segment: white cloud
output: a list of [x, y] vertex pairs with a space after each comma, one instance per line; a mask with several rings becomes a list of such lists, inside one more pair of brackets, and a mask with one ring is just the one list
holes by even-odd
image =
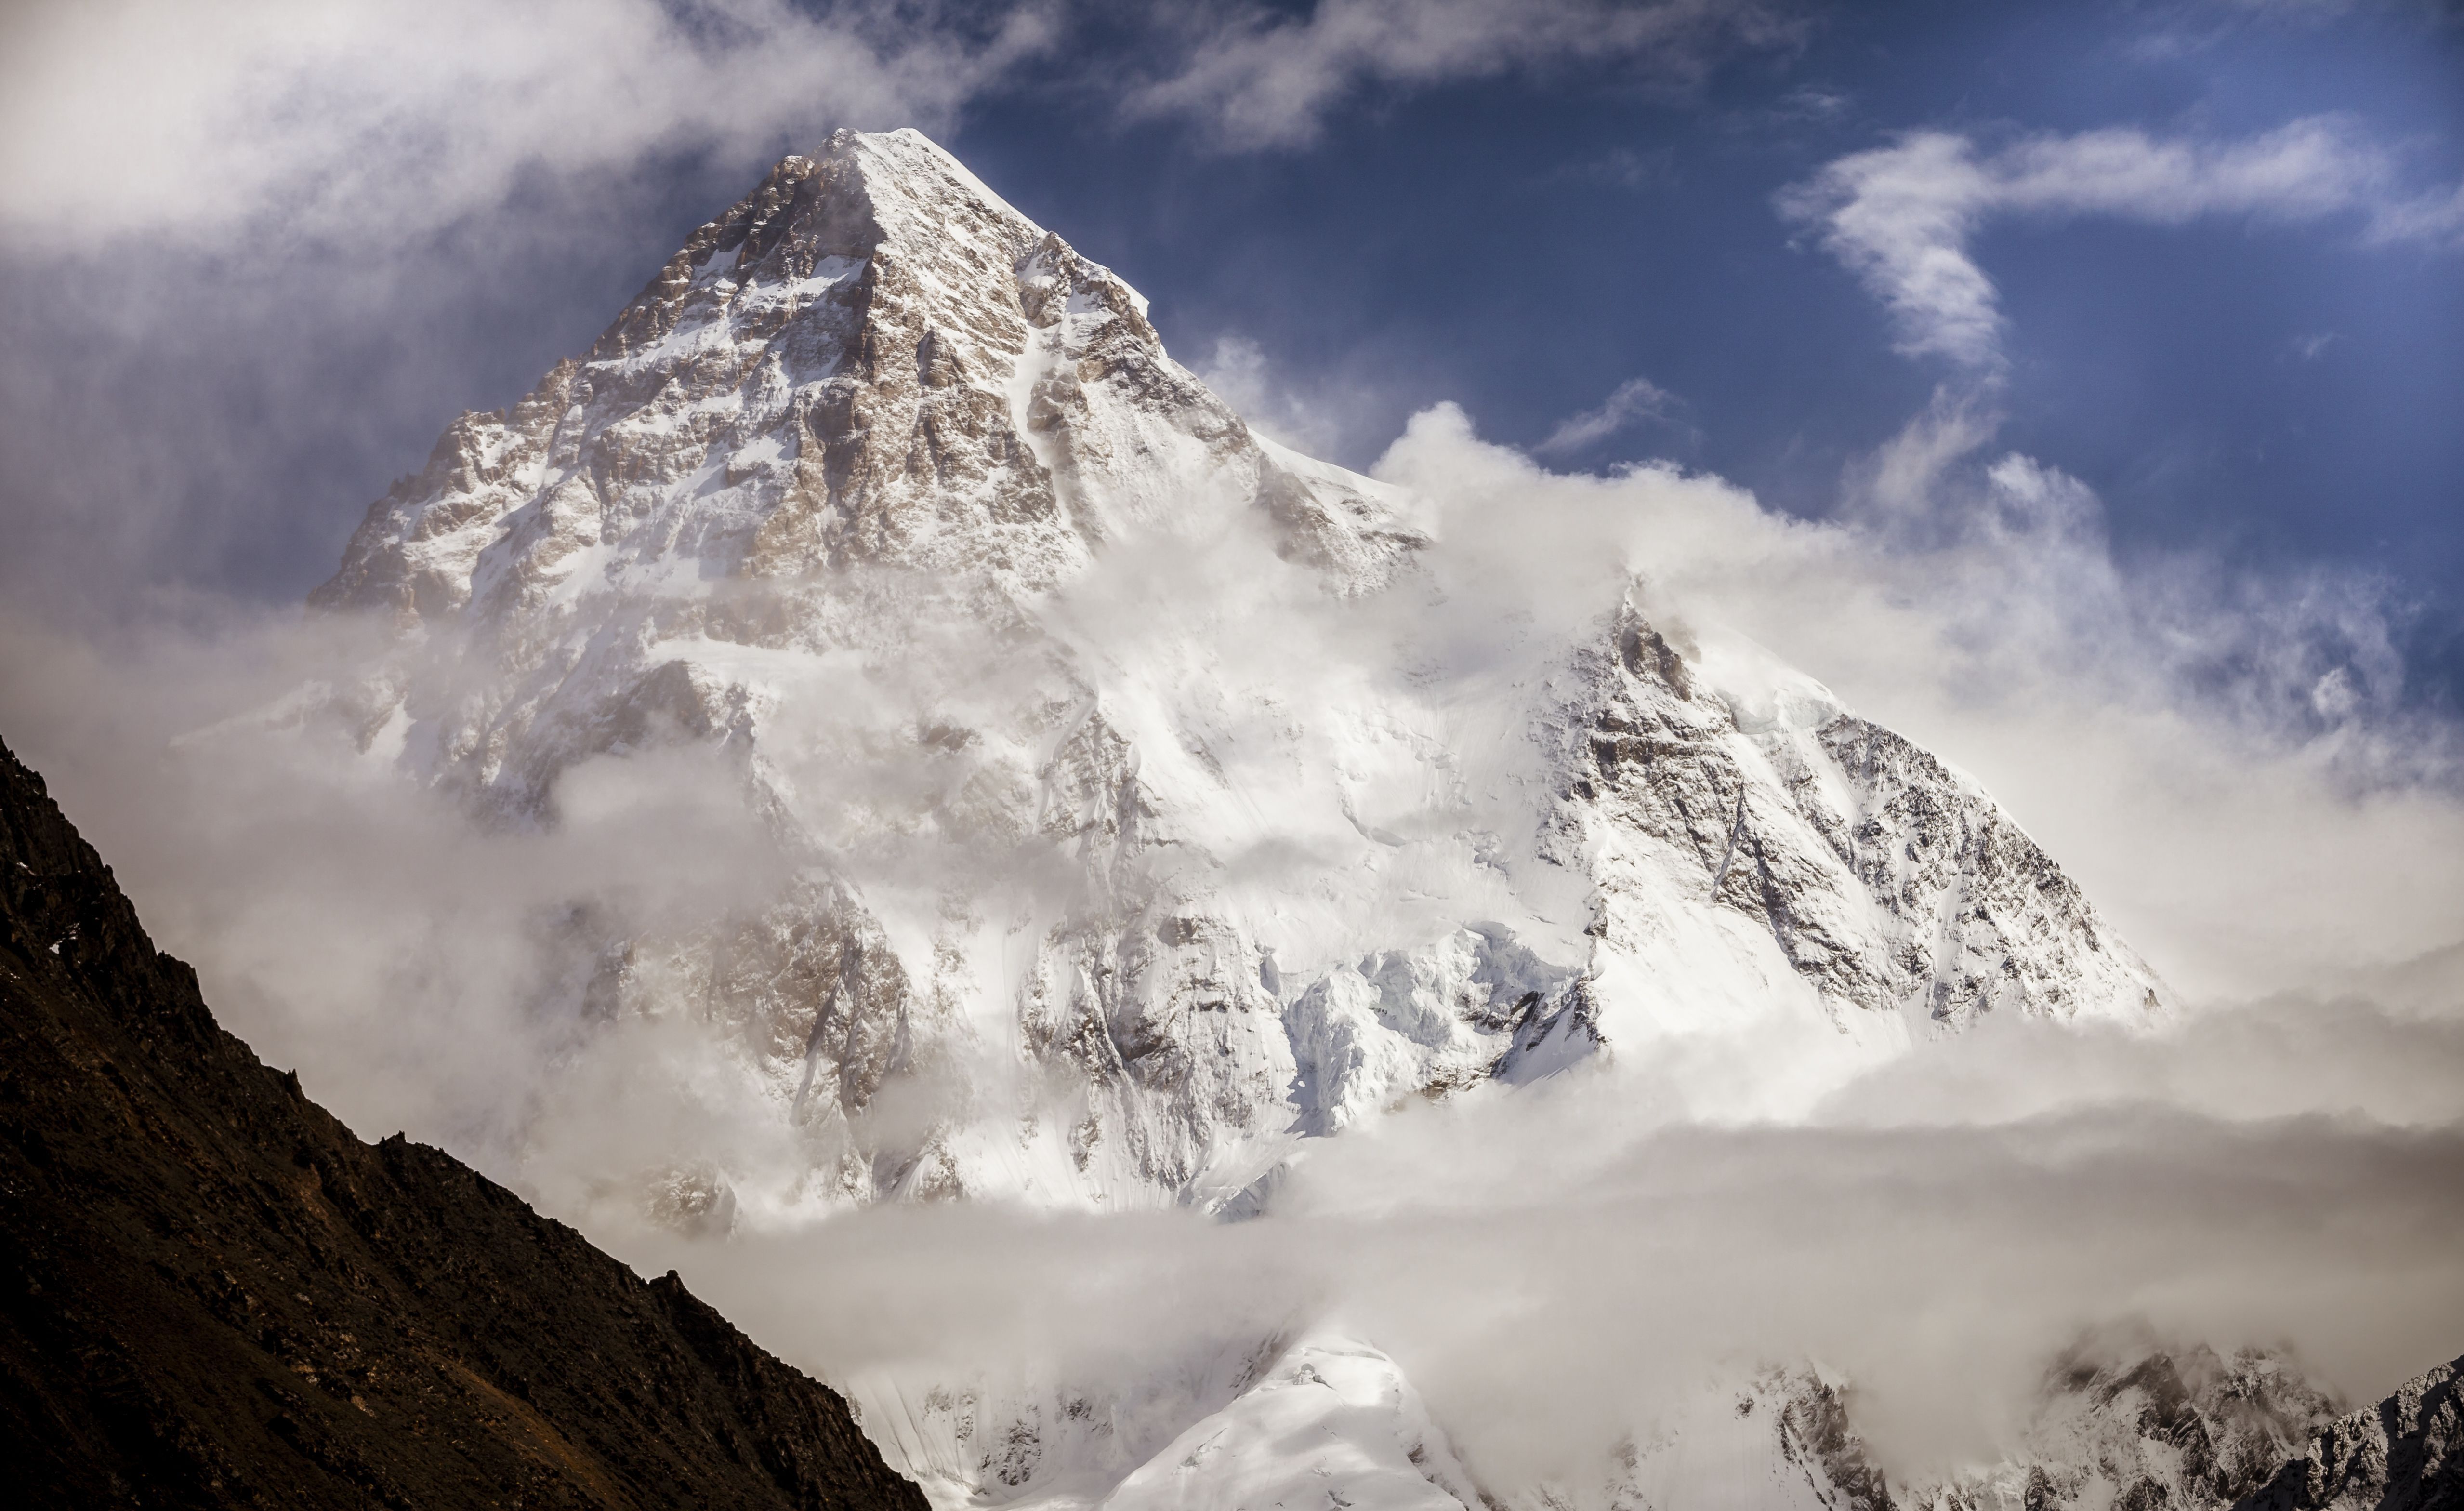
[[[2453, 1023], [2404, 1022], [2355, 1009], [2347, 1038], [2266, 1018], [2205, 1022], [2163, 1044], [2011, 1028], [1943, 1047], [1808, 1126], [1710, 1127], [1660, 1123], [1613, 1079], [1565, 1078], [1529, 1093], [1412, 1106], [1312, 1148], [1267, 1218], [1228, 1226], [1178, 1214], [1045, 1215], [981, 1206], [875, 1211], [803, 1233], [742, 1233], [723, 1243], [608, 1231], [602, 1238], [645, 1271], [671, 1267], [787, 1358], [839, 1383], [902, 1368], [918, 1384], [1023, 1367], [1103, 1385], [1097, 1402], [1167, 1389], [1211, 1353], [1295, 1326], [1331, 1325], [1373, 1341], [1400, 1363], [1485, 1488], [1524, 1504], [1545, 1479], [1573, 1480], [1683, 1393], [1809, 1353], [1858, 1386], [1857, 1421], [1899, 1473], [1991, 1456], [2054, 1352], [2088, 1326], [2134, 1318], [2222, 1346], [2289, 1344], [2332, 1385], [2372, 1395], [2446, 1356], [2464, 1319], [2464, 1280], [2448, 1257], [2464, 1226], [2453, 1190], [2464, 1162], [2453, 1084], [2414, 1074], [2423, 1120], [2374, 1117], [2344, 1096], [2361, 1077], [2418, 1059], [2452, 1078], [2464, 1047]], [[2211, 1055], [2245, 1078], [2241, 1096], [2212, 1117], [2164, 1100], [2173, 1078], [2222, 1090]], [[2332, 1094], [2302, 1097], [2304, 1055], [2327, 1074]]]
[[1599, 406], [1565, 419], [1535, 449], [1544, 454], [1572, 452], [1587, 447], [1636, 423], [1648, 421], [1682, 426], [1673, 413], [1683, 401], [1639, 375], [1619, 385]]
[[[1703, 1082], [1772, 1074], [1774, 1045], [1631, 1064], [1637, 1078], [1480, 1094], [1378, 1120], [1310, 1150], [1281, 1211], [1239, 1226], [1165, 1213], [1056, 1216], [983, 1207], [873, 1211], [798, 1231], [759, 1218], [723, 1244], [628, 1232], [624, 1180], [655, 1158], [709, 1158], [750, 1194], [808, 1173], [788, 1127], [689, 1011], [595, 1028], [573, 1011], [601, 940], [705, 922], [770, 887], [785, 859], [700, 750], [652, 751], [575, 769], [556, 831], [494, 829], [337, 742], [234, 731], [166, 749], [166, 735], [357, 663], [342, 625], [261, 615], [217, 641], [174, 626], [100, 654], [11, 603], [0, 605], [0, 723], [111, 858], [164, 946], [194, 960], [223, 1018], [363, 1130], [445, 1139], [641, 1264], [677, 1266], [766, 1344], [841, 1383], [878, 1368], [938, 1384], [984, 1370], [1049, 1371], [1132, 1392], [1196, 1356], [1306, 1321], [1353, 1329], [1397, 1357], [1493, 1488], [1512, 1491], [1602, 1453], [1674, 1392], [1758, 1362], [1815, 1355], [1859, 1382], [1863, 1424], [1903, 1463], [1985, 1452], [2053, 1350], [2082, 1326], [2131, 1316], [2222, 1345], [2290, 1339], [2347, 1389], [2382, 1389], [2428, 1362], [2409, 1352], [2460, 1325], [2456, 958], [2408, 1006], [2375, 969], [2452, 942], [2464, 873], [2464, 803], [2435, 783], [2354, 789], [2314, 743], [2258, 738], [2197, 686], [2197, 662], [2281, 654], [2368, 606], [2123, 572], [2104, 550], [2092, 494], [2042, 464], [1986, 453], [1991, 416], [1947, 403], [1879, 467], [1858, 523], [1796, 522], [1720, 480], [1652, 466], [1608, 477], [1550, 473], [1443, 408], [1419, 415], [1379, 469], [1435, 505], [1430, 592], [1339, 604], [1279, 567], [1264, 543], [1117, 544], [1100, 578], [1072, 588], [1078, 633], [1190, 637], [1211, 678], [1276, 677], [1308, 708], [1403, 644], [1430, 667], [1517, 669], [1512, 641], [1577, 625], [1640, 569], [1670, 615], [1748, 633], [1982, 778], [2189, 996], [2215, 998], [2299, 984], [2379, 994], [2383, 1008], [2318, 1000], [2212, 1008], [2163, 1037], [1998, 1023], [1848, 1086], [1800, 1126], [1686, 1123], [1682, 1111]], [[954, 656], [989, 686], [1015, 682], [1024, 662]]]
[[0, 226], [15, 240], [52, 244], [130, 232], [203, 237], [280, 233], [375, 245], [504, 204], [532, 173], [619, 173], [652, 154], [710, 151], [749, 163], [838, 125], [935, 124], [1051, 33], [1041, 9], [1023, 5], [978, 29], [890, 28], [885, 5], [843, 2], [813, 12], [780, 0], [396, 0], [348, 5], [285, 0], [198, 6], [168, 0], [24, 7], [0, 23]]
[[1338, 428], [1325, 409], [1281, 385], [1270, 376], [1268, 358], [1256, 340], [1236, 333], [1218, 337], [1209, 358], [1196, 369], [1196, 375], [1258, 431], [1311, 456], [1335, 456], [1339, 443]]
[[2452, 240], [2464, 227], [2464, 196], [2406, 191], [2392, 157], [2342, 119], [2316, 116], [2234, 143], [2159, 138], [2131, 127], [2026, 138], [1988, 156], [1966, 135], [1931, 130], [1907, 133], [1890, 145], [1841, 157], [1778, 197], [1783, 214], [1811, 229], [1889, 310], [1899, 330], [1898, 350], [1912, 356], [1933, 355], [1989, 374], [2001, 367], [2003, 323], [1994, 284], [1970, 255], [1972, 239], [1987, 221], [2013, 215], [2051, 220], [2098, 215], [2171, 226], [2216, 214], [2295, 223], [2355, 217], [2368, 242]]
[[1251, 5], [1218, 9], [1196, 34], [1178, 71], [1133, 95], [1133, 113], [1197, 117], [1225, 145], [1242, 148], [1302, 146], [1315, 140], [1328, 113], [1359, 91], [1381, 85], [1410, 88], [1581, 62], [1621, 63], [1657, 79], [1680, 83], [1695, 80], [1727, 49], [1787, 46], [1801, 31], [1784, 6], [1755, 0], [1320, 0], [1305, 18], [1279, 17]]

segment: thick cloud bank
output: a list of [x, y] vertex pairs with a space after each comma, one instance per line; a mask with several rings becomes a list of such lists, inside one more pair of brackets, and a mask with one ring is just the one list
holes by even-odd
[[1375, 1340], [1421, 1389], [1476, 1473], [1503, 1491], [1579, 1471], [1683, 1394], [1740, 1379], [1763, 1363], [1811, 1357], [1859, 1387], [1859, 1421], [1895, 1463], [1920, 1469], [1988, 1457], [2011, 1441], [2046, 1361], [2092, 1323], [2139, 1322], [2170, 1339], [2293, 1348], [2307, 1367], [2353, 1394], [2374, 1392], [2435, 1361], [2464, 1322], [2464, 1284], [2449, 1258], [2464, 1229], [2452, 1190], [2464, 1171], [2464, 1134], [2321, 1117], [2230, 1122], [2118, 1101], [1988, 1127], [1628, 1128], [1579, 1086], [1463, 1108], [1415, 1111], [1313, 1152], [1280, 1212], [1231, 1228], [1187, 1216], [1050, 1217], [982, 1209], [883, 1211], [812, 1231], [689, 1247], [650, 1234], [618, 1245], [642, 1264], [673, 1264], [774, 1345], [844, 1380], [890, 1370], [918, 1379], [968, 1377], [990, 1362], [1029, 1358], [1068, 1381], [1154, 1378], [1212, 1348], [1311, 1325]]

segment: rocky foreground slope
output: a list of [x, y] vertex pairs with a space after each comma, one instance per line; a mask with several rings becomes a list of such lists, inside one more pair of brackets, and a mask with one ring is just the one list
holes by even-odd
[[41, 781], [0, 745], [0, 1448], [11, 1502], [21, 1506], [793, 1507], [810, 1511], [924, 1511], [916, 1487], [888, 1470], [837, 1394], [761, 1351], [670, 1276], [649, 1282], [449, 1156], [397, 1137], [368, 1146], [215, 1024], [187, 966], [155, 951], [113, 878], [46, 795]]

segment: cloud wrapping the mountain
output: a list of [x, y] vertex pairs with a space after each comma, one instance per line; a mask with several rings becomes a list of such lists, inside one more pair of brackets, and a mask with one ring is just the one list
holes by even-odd
[[[1992, 414], [1947, 400], [1872, 461], [1844, 524], [1792, 522], [1721, 480], [1651, 466], [1606, 476], [1551, 473], [1442, 408], [1419, 416], [1381, 470], [1433, 500], [1442, 528], [1420, 591], [1346, 611], [1255, 541], [1122, 543], [1067, 606], [1089, 648], [1136, 627], [1185, 637], [1210, 678], [1283, 677], [1308, 709], [1334, 707], [1402, 645], [1413, 675], [1508, 686], [1533, 644], [1582, 629], [1639, 571], [1655, 616], [1746, 633], [1827, 680], [1852, 706], [1971, 767], [2178, 985], [2213, 1008], [2156, 1039], [2002, 1024], [1844, 1083], [1815, 1049], [1742, 1042], [1668, 1055], [1614, 1100], [1584, 1080], [1408, 1110], [1313, 1149], [1281, 1211], [1256, 1224], [892, 1209], [794, 1232], [764, 1224], [805, 1172], [782, 1121], [715, 1036], [682, 1013], [601, 1023], [588, 1011], [597, 943], [610, 934], [689, 930], [773, 894], [790, 865], [715, 756], [685, 747], [590, 761], [563, 777], [550, 829], [493, 827], [313, 730], [285, 696], [364, 663], [350, 626], [197, 602], [95, 640], [0, 604], [0, 724], [113, 862], [164, 946], [195, 962], [222, 1018], [371, 1137], [401, 1127], [461, 1151], [649, 1265], [676, 1264], [761, 1341], [824, 1372], [1003, 1367], [1133, 1384], [1199, 1353], [1309, 1321], [1351, 1327], [1392, 1350], [1502, 1488], [1601, 1454], [1677, 1390], [1808, 1349], [1862, 1384], [1866, 1419], [1910, 1462], [1990, 1448], [2049, 1352], [2080, 1327], [2132, 1315], [2224, 1344], [2289, 1338], [2357, 1393], [2410, 1373], [2464, 1326], [2455, 1266], [2463, 1184], [2452, 899], [2464, 894], [2464, 820], [2437, 738], [2390, 715], [2383, 602], [2344, 578], [2226, 584], [2196, 562], [2118, 565], [2088, 489], [2037, 460], [1991, 453]], [[703, 6], [260, 10], [235, 33], [168, 7], [52, 11], [12, 37], [5, 215], [19, 247], [133, 233], [209, 244], [282, 225], [195, 342], [376, 304], [351, 372], [400, 363], [413, 315], [469, 307], [467, 244], [410, 280], [397, 244], [458, 234], [557, 175], [613, 177], [648, 154], [708, 152], [748, 163], [836, 120], [938, 119], [1046, 35], [1037, 12], [894, 48], [867, 39], [866, 11]], [[2343, 125], [2313, 121], [2246, 144], [2187, 144], [2128, 132], [2032, 140], [1992, 155], [1941, 132], [1837, 163], [1790, 203], [1900, 313], [1910, 348], [1989, 368], [2002, 329], [1972, 239], [1996, 215], [2360, 217], [2366, 235], [2433, 241], [2454, 222]], [[1134, 110], [1199, 121], [1232, 147], [1304, 144], [1346, 102], [1378, 91], [1606, 62], [1682, 81], [1726, 47], [1786, 45], [1788, 27], [1759, 5], [1325, 1], [1297, 20], [1222, 10]], [[149, 524], [135, 502], [98, 522], [90, 499], [150, 500], [304, 416], [277, 390], [245, 425], [219, 411], [152, 456], [111, 430], [58, 451], [62, 529], [106, 560]], [[747, 1231], [725, 1246], [622, 1231], [642, 1168], [699, 1159], [722, 1167], [746, 1197]], [[156, 315], [196, 298], [195, 271], [76, 285], [131, 339], [126, 375], [160, 364]], [[851, 804], [898, 795], [905, 745], [798, 773]], [[891, 839], [862, 861], [918, 890], [986, 858]], [[1828, 1090], [1799, 1126], [1739, 1125], [1746, 1090], [1793, 1076]], [[1559, 432], [1564, 448], [1653, 411], [1658, 392], [1627, 386]], [[846, 678], [847, 722], [894, 730], [913, 690]], [[194, 40], [159, 74], [114, 72], [137, 30]], [[216, 537], [164, 513], [146, 549], [204, 554]], [[1254, 351], [1231, 344], [1214, 367], [1273, 398]], [[581, 243], [587, 216], [508, 232]], [[351, 244], [366, 260], [297, 256], [308, 242]], [[293, 393], [343, 380], [340, 371], [292, 371]], [[1239, 866], [1300, 868], [1313, 856], [1263, 854]], [[964, 662], [997, 693], [1011, 663]]]
[[[370, 1137], [401, 1128], [457, 1149], [647, 1267], [675, 1266], [762, 1343], [838, 1381], [1003, 1375], [1143, 1393], [1278, 1330], [1335, 1326], [1391, 1351], [1496, 1489], [1582, 1471], [1683, 1393], [1808, 1354], [1859, 1385], [1859, 1417], [1896, 1465], [1928, 1466], [1990, 1452], [2018, 1418], [2047, 1357], [2083, 1328], [2129, 1319], [2221, 1345], [2286, 1342], [2356, 1394], [2424, 1366], [2422, 1339], [2462, 1329], [2463, 992], [2453, 954], [2387, 971], [2453, 940], [2451, 899], [2464, 888], [2464, 807], [2437, 784], [2353, 786], [2309, 744], [2255, 732], [2195, 698], [2116, 608], [2133, 593], [2100, 549], [2092, 495], [2045, 468], [1945, 441], [1918, 473], [1937, 492], [1954, 473], [1999, 500], [1974, 530], [1791, 522], [1722, 481], [1652, 466], [1607, 476], [1551, 473], [1441, 408], [1418, 417], [1379, 470], [1428, 499], [1440, 543], [1406, 590], [1346, 607], [1255, 540], [1120, 542], [1056, 615], [1089, 653], [1128, 633], [1183, 640], [1226, 682], [1273, 672], [1305, 714], [1411, 650], [1411, 675], [1503, 692], [1552, 637], [1581, 630], [1639, 570], [1647, 608], [1672, 629], [1741, 631], [1820, 675], [1855, 705], [1975, 768], [2159, 965], [2211, 1006], [2156, 1036], [1996, 1023], [1879, 1070], [1751, 1037], [1661, 1045], [1617, 1071], [1410, 1108], [1313, 1146], [1265, 1220], [881, 1209], [807, 1227], [791, 1203], [804, 1151], [720, 1037], [681, 1011], [601, 1022], [588, 1006], [597, 940], [691, 928], [768, 895], [790, 867], [716, 753], [688, 745], [592, 760], [564, 775], [548, 829], [484, 824], [304, 717], [312, 693], [364, 658], [347, 621], [249, 618], [97, 647], [23, 619], [0, 626], [0, 723], [110, 858], [164, 946], [194, 961], [222, 1018]], [[693, 1243], [640, 1225], [639, 1172], [702, 1162], [724, 1172], [745, 1204], [735, 1240]], [[896, 837], [846, 862], [905, 888], [1001, 857]], [[879, 756], [798, 772], [869, 803], [898, 764]], [[848, 720], [897, 725], [912, 689], [847, 680]], [[1820, 1093], [1790, 1125], [1738, 1118], [1778, 1080]], [[2176, 622], [2238, 635], [2227, 608], [2184, 589]], [[1009, 663], [956, 659], [999, 695]]]
[[[1403, 664], [1509, 712], [1533, 656], [1583, 631], [1639, 571], [1647, 609], [1669, 625], [1744, 633], [1823, 678], [1853, 707], [1973, 770], [2177, 988], [2198, 1000], [2324, 989], [2455, 942], [2450, 899], [2464, 892], [2464, 821], [2437, 739], [2368, 702], [2298, 720], [2235, 702], [2213, 668], [2231, 665], [2307, 702], [2331, 677], [2296, 650], [2367, 610], [2330, 593], [2248, 602], [2202, 575], [2124, 574], [2102, 545], [2092, 494], [2026, 458], [1940, 457], [1928, 487], [1973, 489], [1961, 529], [1792, 522], [1729, 485], [1655, 466], [1604, 476], [1551, 473], [1441, 408], [1419, 417], [1380, 468], [1431, 501], [1441, 544], [1407, 590], [1346, 607], [1255, 540], [1122, 542], [1056, 608], [1056, 625], [1092, 657], [1125, 635], [1182, 645], [1221, 686], [1269, 685], [1304, 722], [1358, 703], [1355, 689]], [[593, 911], [632, 932], [685, 929], [768, 887], [788, 865], [719, 772], [698, 785], [644, 758], [594, 760], [566, 776], [553, 831], [501, 833], [460, 815], [448, 795], [407, 789], [339, 736], [302, 739], [294, 689], [341, 684], [365, 655], [336, 625], [240, 610], [89, 641], [20, 611], [8, 626], [0, 722], [95, 833], [168, 947], [198, 962], [220, 1011], [271, 1054], [294, 1061], [366, 1132], [411, 1126], [501, 1167], [524, 1143], [530, 1088], [570, 1079], [573, 1025], [556, 1017]], [[1012, 697], [1033, 667], [987, 647], [938, 652], [918, 666], [960, 667], [982, 684], [877, 686], [849, 676], [814, 695], [853, 731], [895, 736], [941, 700]], [[851, 735], [796, 779], [857, 811], [907, 802], [896, 739], [877, 749]], [[849, 860], [899, 888], [932, 888], [937, 866], [1004, 863], [934, 842], [879, 835]], [[1226, 862], [1306, 868], [1311, 857], [1259, 854]]]
[[1608, 477], [1550, 473], [1511, 450], [1480, 441], [1460, 411], [1424, 412], [1380, 464], [1380, 474], [1448, 501], [1447, 522], [1481, 612], [1593, 600], [1576, 572], [1639, 570], [1670, 610], [1745, 633], [1821, 678], [1854, 708], [1973, 770], [2175, 983], [2192, 993], [2258, 994], [2441, 946], [2456, 937], [2448, 900], [2464, 893], [2464, 861], [2445, 853], [2464, 838], [2453, 729], [2402, 716], [2382, 605], [2367, 585], [2327, 575], [2252, 588], [2191, 557], [2122, 565], [2108, 547], [2094, 493], [2054, 468], [1988, 450], [1990, 416], [1952, 403], [1865, 487], [1888, 494], [1836, 524], [1793, 521], [1762, 508], [1749, 495], [1656, 464]]
[[[1936, 1122], [1844, 1110], [1798, 1126], [1723, 1126], [1665, 1121], [1607, 1078], [1399, 1112], [1311, 1149], [1266, 1217], [1230, 1227], [1185, 1214], [1052, 1216], [984, 1208], [885, 1211], [800, 1232], [741, 1234], [724, 1245], [637, 1232], [611, 1238], [637, 1265], [681, 1267], [694, 1286], [789, 1356], [840, 1381], [975, 1379], [998, 1389], [1005, 1361], [1035, 1360], [1044, 1379], [1106, 1397], [1165, 1391], [1209, 1357], [1276, 1333], [1326, 1327], [1371, 1341], [1397, 1359], [1488, 1489], [1507, 1496], [1605, 1473], [1614, 1448], [1693, 1392], [1735, 1388], [1762, 1365], [1810, 1357], [1855, 1389], [1856, 1420], [1896, 1473], [1942, 1469], [2008, 1448], [2051, 1358], [2088, 1329], [2121, 1322], [2219, 1347], [2288, 1345], [2325, 1381], [2360, 1396], [2436, 1362], [2464, 1320], [2464, 1282], [2448, 1259], [2464, 1233], [2464, 1138], [2452, 1079], [2419, 1124], [2361, 1117], [2338, 1096], [2305, 1096], [2296, 1054], [2318, 1049], [2315, 1037], [2225, 1018], [2167, 1041], [2104, 1044], [2116, 1064], [2184, 1066], [2236, 1034], [2260, 1050], [2232, 1057], [2249, 1084], [2235, 1108], [2211, 1116], [2082, 1085], [2030, 1103], [2029, 1116]], [[1941, 1047], [1925, 1070], [1965, 1077], [1972, 1091], [2028, 1094], [2056, 1032], [2018, 1030], [1997, 1042]], [[2459, 1046], [2453, 1018], [2438, 1023], [2384, 1018], [2361, 1054], [2337, 1040], [2327, 1056], [2364, 1073], [2416, 1053], [2453, 1072]]]

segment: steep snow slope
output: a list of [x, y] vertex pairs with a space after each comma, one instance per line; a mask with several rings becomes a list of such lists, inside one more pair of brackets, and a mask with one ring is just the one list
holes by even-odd
[[551, 825], [576, 768], [672, 744], [717, 750], [774, 836], [787, 879], [716, 928], [576, 907], [560, 946], [592, 964], [542, 1006], [608, 1021], [692, 1020], [731, 1044], [741, 1092], [792, 1128], [793, 1171], [752, 1172], [740, 1148], [683, 1148], [633, 1177], [653, 1207], [697, 1219], [898, 1197], [997, 1193], [1050, 1206], [1259, 1205], [1289, 1150], [1412, 1097], [1534, 1078], [1655, 1045], [1755, 1035], [1802, 1046], [1732, 1087], [1723, 1110], [1768, 1113], [1814, 1093], [1829, 1066], [1995, 1011], [2143, 1018], [2162, 989], [2063, 874], [1976, 785], [1759, 652], [1603, 600], [1572, 637], [1502, 623], [1482, 657], [1435, 658], [1422, 631], [1457, 611], [1425, 564], [1447, 549], [1443, 520], [1404, 492], [1266, 443], [1165, 352], [1134, 291], [1016, 211], [919, 134], [837, 135], [694, 234], [593, 347], [508, 411], [456, 421], [423, 470], [376, 502], [317, 605], [391, 616], [395, 652], [332, 702], [370, 751], [508, 825]]
[[856, 1382], [866, 1425], [891, 1458], [916, 1475], [936, 1505], [1126, 1511], [1177, 1507], [1352, 1507], [1358, 1511], [1454, 1511], [1482, 1504], [1481, 1492], [1397, 1364], [1374, 1346], [1340, 1334], [1318, 1332], [1220, 1352], [1177, 1374], [1084, 1390], [1023, 1385], [906, 1388], [885, 1377]]

